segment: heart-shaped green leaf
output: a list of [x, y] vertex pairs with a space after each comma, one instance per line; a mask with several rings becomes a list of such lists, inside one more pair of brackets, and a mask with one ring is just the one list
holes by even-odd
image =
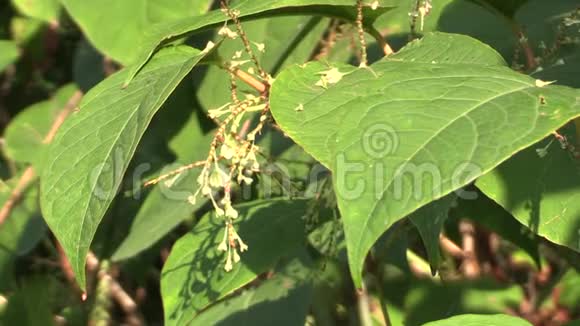
[[[331, 169], [346, 234], [351, 272], [357, 286], [361, 286], [361, 271], [366, 254], [378, 237], [395, 222], [428, 203], [462, 187], [495, 167], [515, 153], [538, 141], [573, 118], [580, 115], [580, 92], [566, 87], [550, 86], [501, 66], [490, 66], [459, 58], [441, 63], [435, 60], [413, 60], [408, 56], [403, 60], [392, 59], [379, 62], [366, 69], [316, 63], [288, 68], [279, 75], [271, 90], [271, 108], [276, 121], [289, 136], [322, 163]], [[465, 53], [477, 53], [483, 50], [475, 40], [463, 44]]]
[[157, 54], [150, 64], [130, 87], [122, 90], [121, 86], [128, 70], [123, 70], [100, 83], [87, 94], [80, 105], [80, 111], [72, 114], [62, 126], [48, 149], [46, 164], [41, 177], [41, 203], [45, 219], [65, 250], [81, 288], [85, 285], [85, 260], [91, 241], [104, 214], [115, 196], [126, 169], [144, 132], [154, 115], [181, 81], [207, 53], [185, 46], [166, 48]]

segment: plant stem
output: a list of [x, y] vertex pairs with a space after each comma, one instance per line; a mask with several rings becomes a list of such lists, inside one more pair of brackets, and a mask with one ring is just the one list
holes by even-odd
[[476, 244], [475, 228], [473, 224], [465, 220], [461, 220], [459, 226], [460, 232], [462, 236], [462, 243], [464, 255], [464, 259], [461, 267], [465, 276], [468, 278], [477, 278], [480, 274], [480, 268], [479, 263], [477, 257], [476, 248], [477, 242]]
[[370, 309], [370, 302], [365, 281], [363, 280], [361, 289], [356, 289], [358, 307], [358, 311], [360, 322], [362, 326], [373, 326], [372, 319]]
[[361, 50], [361, 59], [360, 66], [364, 67], [368, 65], [366, 43], [364, 32], [363, 21], [363, 0], [357, 0], [357, 15], [356, 22], [358, 34]]
[[394, 53], [394, 51], [391, 47], [386, 41], [384, 37], [380, 32], [373, 28], [368, 30], [368, 33], [376, 40], [380, 47], [383, 51], [384, 55], [386, 56], [390, 55]]
[[251, 75], [240, 69], [233, 69], [232, 71], [235, 76], [248, 85], [256, 90], [261, 93], [264, 93], [267, 89], [267, 87], [265, 83], [261, 82], [253, 77]]

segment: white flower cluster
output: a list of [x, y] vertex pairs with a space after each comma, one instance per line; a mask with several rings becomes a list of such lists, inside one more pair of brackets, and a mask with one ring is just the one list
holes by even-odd
[[[224, 119], [218, 122], [220, 126], [212, 143], [209, 155], [197, 180], [198, 190], [189, 199], [190, 203], [195, 204], [197, 199], [200, 195], [206, 197], [211, 201], [216, 215], [225, 219], [225, 231], [224, 240], [220, 243], [218, 250], [227, 252], [226, 260], [224, 268], [227, 272], [233, 268], [233, 264], [239, 261], [239, 252], [244, 252], [247, 247], [235, 230], [232, 221], [238, 218], [239, 212], [232, 206], [231, 197], [232, 183], [243, 184], [249, 184], [253, 181], [252, 174], [260, 171], [260, 165], [257, 158], [260, 149], [255, 143], [256, 136], [261, 130], [266, 119], [267, 105], [262, 103], [264, 98], [250, 95], [246, 99], [235, 104], [229, 103], [219, 108], [209, 111], [209, 116], [215, 120]], [[240, 126], [244, 115], [250, 112], [260, 112], [261, 114], [258, 126], [246, 133]], [[220, 200], [217, 196], [223, 190], [223, 196]]]

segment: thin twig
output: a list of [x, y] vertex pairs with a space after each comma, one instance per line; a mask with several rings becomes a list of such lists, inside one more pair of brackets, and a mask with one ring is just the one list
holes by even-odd
[[44, 144], [50, 143], [54, 138], [58, 130], [67, 117], [71, 114], [78, 105], [83, 96], [82, 91], [76, 91], [67, 102], [65, 106], [54, 121], [49, 131], [43, 140]]
[[28, 167], [24, 172], [15, 187], [12, 191], [9, 197], [4, 204], [0, 210], [0, 225], [2, 225], [9, 216], [13, 209], [20, 201], [24, 193], [28, 187], [36, 177], [36, 173], [32, 167]]
[[174, 170], [168, 173], [162, 175], [154, 179], [148, 181], [144, 183], [144, 187], [146, 187], [157, 184], [161, 181], [173, 176], [183, 173], [185, 171], [192, 169], [196, 167], [200, 167], [206, 164], [206, 163], [205, 159], [204, 161], [200, 161], [194, 162]]
[[357, 15], [356, 22], [358, 33], [359, 41], [361, 49], [361, 59], [360, 66], [363, 67], [367, 66], [368, 61], [367, 57], [367, 53], [365, 35], [363, 24], [363, 0], [357, 0]]
[[480, 268], [477, 256], [476, 248], [477, 242], [476, 244], [475, 228], [471, 222], [465, 220], [461, 220], [459, 224], [460, 232], [462, 236], [462, 243], [464, 255], [464, 259], [462, 263], [461, 268], [464, 274], [468, 278], [477, 278], [480, 274]]
[[[11, 213], [14, 207], [18, 204], [27, 188], [32, 184], [36, 176], [36, 172], [32, 166], [29, 166], [24, 172], [18, 181], [15, 187], [12, 191], [8, 199], [0, 210], [0, 225], [2, 225]], [[50, 143], [53, 139], [56, 133], [68, 115], [70, 115], [78, 104], [83, 95], [81, 91], [76, 91], [71, 97], [63, 109], [54, 121], [49, 131], [43, 140], [44, 144]]]
[[244, 46], [245, 51], [250, 57], [255, 66], [256, 67], [261, 78], [265, 80], [267, 79], [267, 75], [260, 63], [257, 57], [251, 47], [250, 42], [242, 26], [238, 16], [240, 13], [230, 9], [229, 4], [229, 0], [221, 0], [220, 5], [222, 9], [234, 23], [236, 26], [237, 32], [241, 39]]
[[311, 55], [309, 61], [318, 61], [329, 54], [336, 44], [338, 40], [340, 33], [340, 21], [336, 19], [331, 19], [331, 20], [327, 29], [326, 35], [320, 40], [318, 45]]
[[259, 92], [263, 93], [267, 90], [267, 86], [265, 83], [261, 82], [253, 77], [251, 75], [240, 69], [234, 68], [235, 69], [231, 69], [231, 72], [242, 81]]
[[528, 71], [532, 71], [537, 67], [537, 63], [534, 52], [529, 43], [529, 41], [525, 34], [519, 25], [515, 22], [511, 22], [512, 28], [514, 32], [523, 51], [523, 53], [526, 59], [526, 66]]
[[370, 309], [370, 301], [365, 282], [363, 280], [361, 288], [356, 290], [358, 307], [358, 312], [361, 326], [372, 326], [373, 324]]
[[390, 45], [387, 42], [384, 35], [380, 34], [376, 29], [371, 29], [370, 28], [369, 33], [377, 42], [380, 47], [383, 51], [384, 55], [386, 56], [390, 55], [394, 53], [394, 51]]
[[442, 247], [444, 251], [448, 253], [452, 256], [456, 258], [463, 258], [465, 255], [462, 249], [456, 244], [451, 240], [444, 235], [440, 233], [439, 240], [440, 246]]

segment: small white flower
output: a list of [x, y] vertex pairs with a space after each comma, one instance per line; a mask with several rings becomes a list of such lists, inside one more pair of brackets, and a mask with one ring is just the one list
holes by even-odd
[[214, 209], [216, 213], [217, 216], [225, 216], [225, 214], [224, 210], [219, 207], [214, 207]]
[[250, 62], [250, 60], [232, 60], [229, 65], [231, 69], [232, 68], [236, 68], [241, 66]]
[[217, 165], [216, 167], [212, 172], [210, 175], [209, 179], [209, 183], [211, 187], [216, 188], [221, 188], [223, 187], [229, 182], [230, 178], [228, 174], [220, 168]]
[[544, 81], [537, 79], [535, 82], [535, 86], [540, 88], [554, 83], [557, 81]]
[[238, 36], [238, 34], [230, 29], [226, 26], [224, 26], [218, 31], [218, 35], [221, 36], [223, 36], [232, 39], [236, 39]]
[[221, 145], [220, 151], [220, 155], [224, 157], [225, 159], [229, 160], [234, 157], [235, 153], [235, 151], [229, 146], [225, 143]]
[[225, 265], [224, 264], [224, 269], [226, 272], [230, 272], [233, 269], [232, 258], [230, 254], [231, 253], [228, 253]]
[[232, 256], [233, 254], [233, 261], [234, 263], [238, 263], [240, 261], [240, 257], [237, 251], [238, 250], [233, 249]]
[[242, 174], [239, 174], [238, 177], [238, 183], [242, 183], [242, 182], [246, 184], [246, 185], [250, 185], [253, 181], [253, 179], [249, 177]]
[[225, 240], [223, 241], [222, 241], [219, 245], [217, 249], [219, 250], [217, 251], [225, 251], [223, 252], [227, 251], [227, 244]]
[[225, 205], [225, 216], [229, 217], [233, 219], [236, 219], [239, 215], [236, 209], [234, 209], [230, 203], [229, 203]]
[[169, 179], [164, 182], [164, 185], [168, 188], [172, 187], [176, 180], [178, 180], [181, 175], [180, 174], [176, 174], [176, 175]]
[[202, 53], [206, 53], [212, 50], [215, 46], [215, 45], [212, 41], [208, 41], [208, 44], [207, 42], [206, 46], [202, 52]]
[[229, 107], [230, 103], [228, 103], [216, 109], [212, 109], [208, 110], [208, 113], [209, 117], [213, 119], [221, 117], [222, 115], [230, 113], [231, 111]]
[[232, 59], [238, 59], [242, 57], [243, 53], [243, 51], [239, 50], [241, 51], [236, 51], [232, 57]]
[[248, 246], [244, 243], [243, 242], [241, 239], [241, 238], [238, 237], [238, 242], [240, 250], [240, 252], [243, 252], [248, 250]]
[[228, 231], [229, 224], [226, 223], [226, 225], [224, 229], [224, 235], [222, 240], [218, 246], [218, 251], [227, 251], [228, 247], [227, 245]]
[[258, 51], [264, 53], [265, 51], [265, 44], [263, 43], [252, 42], [256, 47]]

